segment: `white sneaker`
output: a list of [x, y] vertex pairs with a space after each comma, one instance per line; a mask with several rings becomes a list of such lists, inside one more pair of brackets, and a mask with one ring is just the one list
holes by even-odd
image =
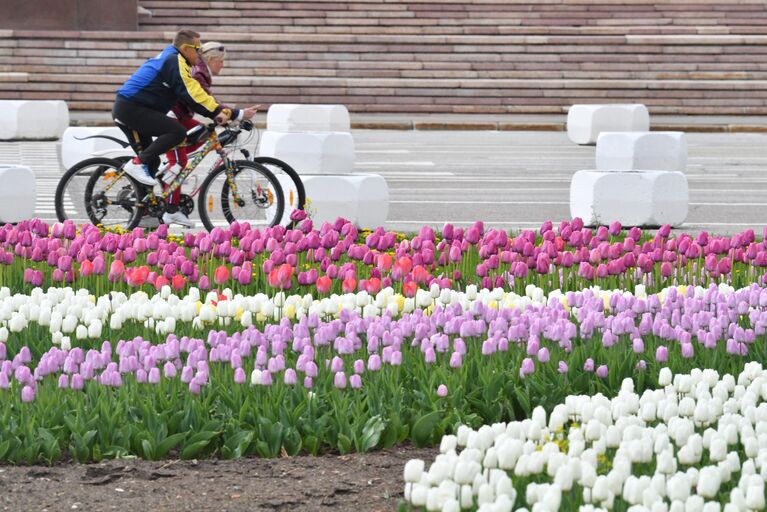
[[131, 160], [123, 166], [123, 170], [129, 175], [140, 183], [149, 186], [157, 185], [157, 181], [150, 175], [148, 168], [144, 165], [135, 163], [134, 160]]
[[181, 225], [185, 227], [190, 228], [194, 227], [194, 222], [188, 217], [180, 211], [175, 211], [177, 212], [171, 213], [167, 212], [163, 214], [162, 219], [163, 223], [168, 225], [174, 223]]

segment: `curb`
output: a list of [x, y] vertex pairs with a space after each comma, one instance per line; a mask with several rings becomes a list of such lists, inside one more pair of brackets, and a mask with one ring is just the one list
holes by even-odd
[[[406, 131], [410, 130], [425, 131], [566, 131], [566, 122], [531, 122], [479, 121], [474, 122], [456, 121], [387, 121], [361, 120], [351, 122], [351, 129], [370, 130], [391, 130]], [[767, 125], [749, 124], [665, 124], [661, 123], [651, 125], [651, 131], [681, 131], [691, 133], [767, 133]], [[101, 119], [87, 118], [71, 118], [70, 126], [113, 126], [112, 120], [107, 117]], [[266, 129], [266, 121], [256, 121], [255, 126], [261, 130]]]

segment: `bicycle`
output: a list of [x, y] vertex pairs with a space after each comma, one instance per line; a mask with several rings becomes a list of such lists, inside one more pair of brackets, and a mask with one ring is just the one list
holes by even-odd
[[[155, 193], [153, 189], [140, 184], [122, 170], [122, 162], [105, 158], [88, 159], [70, 169], [69, 180], [84, 169], [90, 173], [84, 192], [85, 212], [91, 223], [107, 226], [119, 226], [129, 229], [136, 227], [143, 216], [147, 215], [160, 218], [165, 211], [167, 198], [184, 183], [189, 176], [195, 171], [206, 156], [214, 152], [218, 154], [218, 160], [201, 185], [188, 194], [182, 194], [180, 208], [187, 215], [194, 211], [194, 195], [204, 199], [198, 203], [198, 212], [203, 225], [210, 231], [216, 225], [224, 225], [235, 221], [248, 222], [252, 225], [276, 225], [281, 219], [284, 206], [284, 199], [279, 182], [269, 170], [251, 161], [230, 159], [223, 147], [235, 140], [241, 131], [251, 129], [250, 122], [244, 122], [235, 127], [229, 126], [218, 136], [214, 127], [198, 126], [189, 131], [184, 145], [189, 146], [204, 141], [202, 148], [193, 154], [184, 168], [161, 193]], [[57, 190], [57, 215], [64, 207]], [[66, 189], [66, 175], [60, 184], [61, 188]]]
[[[66, 171], [58, 183], [55, 195], [56, 214], [60, 222], [70, 219], [81, 222], [92, 221], [84, 208], [79, 210], [80, 202], [74, 202], [73, 198], [84, 197], [85, 191], [89, 178], [95, 173], [104, 173], [106, 169], [113, 169], [120, 166], [132, 158], [133, 153], [126, 141], [106, 135], [94, 135], [77, 140], [84, 140], [94, 138], [104, 138], [114, 142], [121, 148], [108, 152], [107, 154], [119, 153], [112, 157], [105, 156], [86, 159], [76, 164]], [[305, 189], [298, 173], [289, 165], [283, 161], [272, 157], [254, 156], [244, 147], [238, 147], [239, 151], [245, 159], [265, 167], [277, 177], [283, 191], [287, 206], [299, 210], [304, 209], [306, 198]], [[193, 212], [193, 202], [190, 197], [195, 195], [196, 189], [189, 194], [182, 194], [182, 210], [187, 216]], [[236, 142], [239, 136], [224, 131], [219, 138], [222, 147], [226, 147]], [[242, 125], [243, 130], [253, 134], [259, 132], [251, 123], [246, 121]], [[166, 171], [168, 167], [166, 163], [158, 172], [158, 176]], [[247, 144], [253, 135], [240, 144], [240, 146]], [[219, 166], [220, 160], [213, 167]]]

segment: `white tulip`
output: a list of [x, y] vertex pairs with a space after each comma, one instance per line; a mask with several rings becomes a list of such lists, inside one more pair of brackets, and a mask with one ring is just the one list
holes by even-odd
[[667, 367], [664, 367], [660, 370], [658, 380], [658, 384], [663, 387], [670, 385], [672, 381], [673, 377], [671, 370]]
[[722, 512], [720, 503], [718, 502], [712, 501], [714, 502], [706, 502], [703, 507], [702, 512]]
[[700, 470], [697, 486], [697, 493], [704, 498], [715, 498], [718, 494], [721, 483], [721, 472], [717, 466], [706, 466]]
[[671, 450], [665, 450], [658, 454], [657, 459], [656, 471], [663, 474], [668, 475], [675, 473], [677, 468], [676, 459], [673, 454]]
[[683, 502], [690, 496], [690, 486], [688, 476], [684, 473], [679, 472], [668, 478], [666, 494], [670, 500], [678, 500]]
[[429, 491], [428, 487], [419, 483], [414, 483], [416, 484], [411, 484], [411, 503], [416, 506], [421, 507], [425, 506], [426, 504]]
[[79, 340], [83, 340], [87, 338], [88, 336], [88, 329], [83, 325], [78, 325], [76, 329], [76, 338]]
[[444, 501], [442, 508], [442, 512], [460, 512], [461, 507], [459, 502], [454, 498], [450, 498]]
[[71, 342], [69, 337], [64, 335], [61, 339], [61, 349], [65, 351], [67, 351], [71, 350]]
[[100, 320], [96, 319], [89, 326], [87, 330], [88, 337], [92, 339], [96, 339], [101, 337], [102, 331], [102, 324]]
[[459, 460], [455, 466], [453, 480], [460, 485], [472, 484], [475, 476], [480, 472], [481, 468], [480, 464], [473, 461]]
[[454, 435], [447, 435], [442, 438], [440, 445], [440, 452], [444, 454], [450, 451], [456, 451], [458, 444], [458, 438]]

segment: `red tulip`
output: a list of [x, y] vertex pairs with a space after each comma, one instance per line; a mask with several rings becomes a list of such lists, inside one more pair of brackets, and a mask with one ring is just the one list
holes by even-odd
[[381, 279], [373, 277], [367, 281], [366, 289], [369, 294], [374, 295], [380, 291], [381, 287]]
[[288, 287], [287, 285], [291, 283], [294, 269], [290, 264], [285, 263], [281, 265], [276, 269], [277, 273], [277, 277], [280, 287], [284, 288]]
[[164, 286], [169, 284], [168, 280], [165, 276], [161, 275], [156, 278], [156, 279], [154, 283], [155, 288], [159, 291]]
[[355, 291], [357, 283], [355, 278], [350, 277], [345, 279], [344, 279], [342, 283], [342, 291], [345, 293], [352, 293]]
[[177, 275], [174, 275], [171, 281], [171, 285], [173, 289], [177, 291], [183, 289], [186, 283], [186, 282], [185, 278], [181, 275], [179, 274], [175, 274]]
[[414, 297], [418, 288], [416, 281], [409, 281], [404, 283], [402, 287], [402, 292], [404, 296], [410, 298]]
[[325, 294], [329, 292], [332, 282], [332, 280], [326, 275], [325, 275], [318, 278], [316, 282], [316, 286], [318, 293]]
[[228, 281], [230, 277], [230, 273], [228, 267], [221, 265], [215, 269], [214, 274], [214, 283], [221, 285]]
[[91, 275], [93, 272], [93, 263], [89, 260], [85, 259], [81, 264], [80, 267], [80, 273], [83, 277], [87, 277]]

